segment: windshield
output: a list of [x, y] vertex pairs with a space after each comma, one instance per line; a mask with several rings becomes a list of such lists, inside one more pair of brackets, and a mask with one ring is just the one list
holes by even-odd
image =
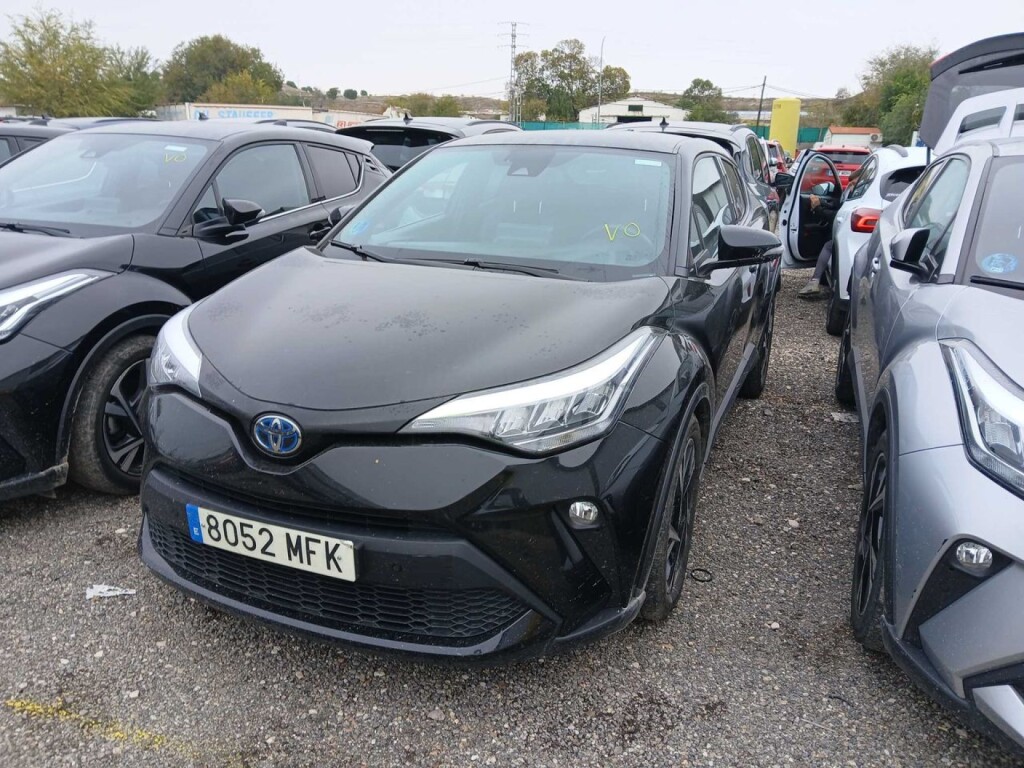
[[358, 245], [381, 256], [408, 259], [466, 259], [554, 269], [562, 274], [589, 280], [606, 281], [663, 273], [672, 202], [673, 172], [668, 156], [654, 153], [569, 146], [502, 145], [469, 147], [442, 147], [430, 153], [388, 184], [336, 235], [336, 242]]
[[971, 257], [967, 264], [967, 278], [976, 276], [1017, 283], [1024, 286], [1024, 211], [1020, 199], [1020, 191], [1024, 186], [1024, 158], [1017, 158], [993, 161], [993, 169], [985, 195], [985, 201], [979, 216]]
[[99, 231], [114, 229], [140, 230], [161, 219], [209, 150], [210, 142], [159, 136], [82, 132], [62, 135], [0, 167], [0, 223], [34, 223], [68, 228], [75, 234], [95, 234]]

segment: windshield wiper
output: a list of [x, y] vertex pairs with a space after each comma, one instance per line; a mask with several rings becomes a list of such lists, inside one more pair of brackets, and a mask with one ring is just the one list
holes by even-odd
[[568, 279], [577, 279], [561, 273], [556, 268], [522, 265], [515, 265], [503, 262], [484, 261], [473, 259], [418, 258], [414, 261], [423, 261], [459, 265], [486, 270], [505, 271], [541, 277], [556, 276]]
[[32, 232], [36, 232], [46, 234], [53, 236], [70, 236], [70, 230], [61, 228], [11, 222], [9, 223], [0, 223], [0, 229], [21, 233]]
[[395, 260], [376, 253], [360, 245], [341, 242], [342, 241], [331, 240], [329, 244], [347, 250], [361, 257], [364, 261], [369, 259], [380, 262], [391, 262]]
[[975, 275], [970, 278], [971, 284], [979, 284], [989, 286], [1021, 290], [1024, 289], [1024, 283], [981, 275]]

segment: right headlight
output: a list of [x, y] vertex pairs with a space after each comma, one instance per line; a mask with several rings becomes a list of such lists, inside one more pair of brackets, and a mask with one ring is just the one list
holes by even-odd
[[1019, 493], [1024, 493], [1024, 390], [1007, 376], [975, 346], [966, 340], [943, 341], [943, 352], [952, 377], [957, 395], [962, 431], [969, 455], [978, 466]]
[[151, 355], [149, 366], [148, 385], [153, 386], [171, 385], [180, 387], [200, 397], [199, 379], [202, 362], [202, 356], [188, 329], [187, 320], [196, 305], [191, 305], [175, 315], [165, 323], [158, 336]]

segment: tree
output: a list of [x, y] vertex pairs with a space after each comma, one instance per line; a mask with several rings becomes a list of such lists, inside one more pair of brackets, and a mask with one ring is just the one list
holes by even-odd
[[523, 100], [521, 104], [521, 116], [523, 121], [536, 121], [541, 119], [546, 114], [547, 106], [547, 100], [535, 97], [531, 97]]
[[327, 99], [333, 101], [337, 99], [339, 94], [339, 90], [337, 87], [333, 87], [327, 90], [326, 95]]
[[454, 95], [443, 95], [435, 100], [429, 113], [432, 116], [436, 116], [457, 117], [462, 115], [462, 109], [459, 101]]
[[264, 60], [259, 48], [240, 45], [221, 35], [199, 37], [176, 46], [164, 68], [163, 79], [167, 97], [171, 101], [194, 101], [209, 91], [213, 85], [234, 74], [247, 71], [252, 79], [263, 82], [274, 93], [281, 89], [283, 82], [282, 74], [274, 65]]
[[358, 92], [354, 89], [348, 88], [343, 91], [343, 95], [345, 99], [353, 100], [358, 97]]
[[298, 86], [296, 85], [295, 81], [289, 80], [287, 80], [284, 84], [296, 90]]
[[65, 19], [59, 12], [39, 10], [34, 15], [13, 18], [10, 39], [0, 43], [0, 94], [6, 102], [24, 106], [30, 111], [57, 117], [83, 115], [118, 115], [126, 113], [126, 88], [112, 73], [110, 51], [99, 44], [94, 35], [92, 22], [77, 22]]
[[267, 83], [257, 78], [249, 71], [244, 70], [227, 75], [223, 80], [213, 84], [201, 97], [202, 101], [222, 103], [253, 104], [266, 104], [275, 102], [276, 92]]
[[901, 45], [886, 50], [868, 60], [866, 71], [861, 75], [862, 92], [845, 101], [842, 110], [843, 123], [855, 126], [877, 127], [881, 129], [886, 142], [909, 143], [913, 131], [919, 126], [930, 81], [929, 68], [937, 53], [936, 48]]
[[415, 93], [410, 95], [398, 97], [395, 101], [396, 105], [407, 110], [412, 116], [423, 116], [430, 115], [433, 108], [434, 98], [432, 95], [424, 93]]
[[365, 97], [369, 96], [368, 95], [368, 92], [365, 90], [360, 90], [360, 96]]
[[[577, 120], [580, 110], [597, 103], [600, 81], [601, 98], [606, 101], [612, 101], [625, 97], [631, 89], [629, 74], [623, 68], [606, 66], [600, 71], [598, 60], [587, 56], [584, 44], [576, 38], [560, 41], [553, 49], [537, 52], [524, 52], [515, 58], [515, 81], [526, 118], [526, 103], [530, 104], [530, 114], [545, 114], [548, 119], [571, 121]], [[544, 108], [539, 108], [538, 101], [544, 101]]]
[[677, 102], [678, 108], [689, 110], [689, 119], [694, 121], [715, 122], [725, 123], [733, 121], [733, 115], [724, 109], [722, 90], [709, 80], [696, 77]]
[[148, 50], [144, 47], [123, 49], [118, 46], [109, 49], [109, 68], [111, 77], [120, 85], [125, 114], [134, 116], [153, 109], [162, 99], [162, 84], [159, 72]]

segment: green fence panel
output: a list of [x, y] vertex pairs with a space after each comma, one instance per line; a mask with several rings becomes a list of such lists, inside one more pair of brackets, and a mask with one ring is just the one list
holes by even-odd
[[552, 130], [559, 129], [582, 130], [594, 130], [606, 128], [607, 124], [596, 123], [563, 122], [551, 121], [529, 121], [516, 123], [518, 126], [524, 130], [530, 131], [535, 130]]

